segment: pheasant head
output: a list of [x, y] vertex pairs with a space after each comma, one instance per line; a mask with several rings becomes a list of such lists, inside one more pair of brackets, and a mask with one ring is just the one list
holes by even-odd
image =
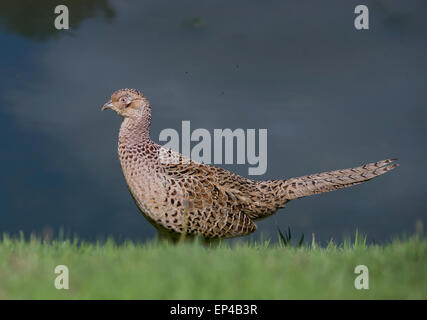
[[118, 114], [124, 118], [139, 119], [144, 119], [150, 122], [151, 116], [151, 107], [149, 102], [145, 96], [140, 92], [138, 90], [125, 88], [116, 91], [112, 94], [111, 98], [108, 102], [104, 104], [101, 110], [110, 109], [114, 110]]

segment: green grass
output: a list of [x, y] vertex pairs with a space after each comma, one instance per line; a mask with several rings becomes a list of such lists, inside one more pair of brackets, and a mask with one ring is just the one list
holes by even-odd
[[[137, 244], [129, 242], [119, 245], [110, 240], [103, 244], [79, 243], [68, 240], [45, 242], [33, 237], [28, 241], [4, 236], [0, 243], [0, 299], [401, 299], [427, 299], [427, 239], [418, 236], [403, 240], [396, 240], [385, 246], [375, 245], [367, 246], [364, 238], [359, 238], [354, 242], [337, 245], [332, 242], [325, 248], [309, 245], [295, 246], [279, 244], [240, 242], [232, 245], [220, 244], [213, 248], [194, 243], [186, 243], [177, 246], [154, 243]], [[355, 267], [362, 264], [369, 268], [369, 290], [358, 290], [354, 289]], [[54, 288], [55, 270], [56, 265], [66, 265], [69, 269], [69, 290], [58, 290]]]

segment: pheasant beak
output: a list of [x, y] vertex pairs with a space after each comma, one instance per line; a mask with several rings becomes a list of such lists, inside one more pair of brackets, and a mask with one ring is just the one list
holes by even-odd
[[114, 105], [113, 105], [111, 100], [110, 100], [102, 106], [101, 110], [103, 111], [107, 109], [113, 109]]

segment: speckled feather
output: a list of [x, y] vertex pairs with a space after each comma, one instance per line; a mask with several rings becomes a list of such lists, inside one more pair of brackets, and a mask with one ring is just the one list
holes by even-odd
[[283, 180], [255, 181], [239, 176], [224, 169], [194, 162], [174, 151], [168, 150], [152, 141], [149, 135], [149, 128], [151, 120], [151, 108], [149, 102], [139, 91], [131, 89], [123, 89], [115, 92], [112, 97], [113, 103], [124, 96], [136, 99], [138, 103], [123, 106], [117, 105], [116, 111], [124, 117], [119, 134], [118, 154], [124, 176], [130, 191], [138, 207], [146, 218], [158, 229], [160, 234], [166, 234], [173, 238], [184, 232], [190, 235], [199, 235], [205, 238], [227, 238], [246, 235], [256, 230], [255, 220], [264, 218], [274, 213], [289, 201], [297, 198], [335, 190], [364, 182], [390, 171], [397, 166], [392, 159], [380, 161], [355, 168], [321, 173]]

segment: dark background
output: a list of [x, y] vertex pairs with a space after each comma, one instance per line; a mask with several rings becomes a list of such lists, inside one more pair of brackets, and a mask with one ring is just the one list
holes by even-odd
[[[100, 108], [114, 90], [124, 87], [139, 89], [151, 100], [153, 111], [152, 138], [157, 142], [160, 131], [165, 128], [180, 129], [182, 120], [190, 120], [193, 128], [268, 128], [268, 169], [265, 175], [255, 179], [289, 178], [316, 172], [351, 167], [391, 157], [399, 157], [401, 165], [397, 170], [367, 183], [347, 189], [294, 201], [274, 216], [258, 223], [259, 229], [252, 237], [277, 238], [276, 228], [291, 228], [295, 235], [316, 233], [317, 240], [339, 239], [358, 230], [367, 234], [369, 241], [384, 242], [397, 235], [414, 233], [415, 224], [426, 220], [426, 137], [427, 2], [423, 1], [269, 1], [36, 1], [1, 1], [0, 8], [0, 175], [0, 232], [15, 234], [20, 231], [49, 235], [63, 228], [66, 234], [77, 234], [81, 239], [94, 240], [112, 235], [116, 239], [146, 240], [154, 236], [154, 230], [139, 213], [126, 187], [117, 158], [116, 147], [120, 118], [112, 113], [101, 113]], [[57, 31], [54, 27], [54, 7], [64, 3], [70, 8], [70, 31]], [[364, 3], [370, 8], [370, 31], [357, 31], [354, 27], [354, 7]], [[239, 174], [247, 175], [247, 165], [223, 166]]]

